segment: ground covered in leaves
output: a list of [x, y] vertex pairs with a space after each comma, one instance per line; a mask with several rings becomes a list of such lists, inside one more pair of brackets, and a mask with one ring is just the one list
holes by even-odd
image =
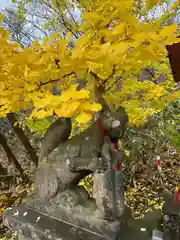
[[0, 239], [5, 239], [3, 240], [10, 239], [15, 239], [16, 235], [13, 231], [5, 226], [4, 227], [3, 220], [3, 213], [4, 211], [9, 209], [22, 203], [26, 197], [32, 194], [32, 188], [31, 184], [23, 183], [21, 179], [17, 179], [19, 178], [17, 176], [16, 179], [12, 179], [15, 181], [15, 180], [19, 183], [17, 184], [16, 185], [14, 181], [12, 186], [10, 183], [11, 187], [7, 190], [1, 191], [0, 196]]
[[140, 175], [137, 176], [138, 181], [136, 183], [136, 187], [129, 184], [125, 187], [127, 187], [125, 195], [126, 203], [132, 210], [133, 216], [136, 218], [143, 218], [147, 212], [151, 212], [155, 209], [162, 209], [164, 202], [163, 194], [171, 194], [175, 193], [178, 189], [178, 185], [180, 182], [180, 164], [179, 159], [180, 155], [176, 155], [173, 159], [168, 159], [164, 160], [161, 164], [161, 171], [156, 170], [152, 170], [146, 171]]

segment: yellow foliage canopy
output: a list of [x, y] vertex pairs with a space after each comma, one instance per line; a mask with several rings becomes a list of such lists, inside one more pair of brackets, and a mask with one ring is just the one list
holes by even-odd
[[[48, 38], [44, 39], [43, 43], [34, 42], [32, 46], [21, 49], [19, 45], [8, 41], [9, 35], [7, 31], [1, 27], [0, 30], [0, 49], [1, 53], [0, 66], [1, 70], [0, 75], [0, 100], [1, 104], [0, 109], [0, 115], [4, 116], [9, 112], [15, 112], [23, 109], [34, 108], [30, 117], [35, 117], [40, 118], [51, 115], [55, 112], [58, 116], [76, 116], [77, 121], [85, 123], [91, 119], [92, 113], [100, 110], [101, 106], [94, 102], [95, 98], [94, 91], [98, 86], [102, 86], [104, 96], [109, 103], [124, 106], [127, 110], [132, 124], [139, 124], [146, 120], [147, 116], [161, 110], [165, 105], [167, 101], [171, 101], [179, 97], [179, 93], [170, 94], [169, 91], [173, 84], [173, 79], [169, 72], [168, 64], [166, 57], [166, 46], [180, 41], [177, 37], [177, 26], [173, 24], [169, 26], [162, 26], [161, 21], [161, 16], [156, 20], [150, 22], [141, 20], [137, 17], [133, 0], [101, 0], [97, 1], [92, 1], [90, 10], [82, 14], [83, 22], [80, 29], [82, 34], [71, 49], [68, 45], [72, 39], [68, 32], [66, 39], [59, 39], [57, 34], [53, 35]], [[165, 74], [169, 78], [166, 82], [158, 85], [150, 81], [138, 81], [137, 77], [142, 69], [153, 65], [159, 73], [163, 65], [168, 69]], [[78, 92], [76, 80], [77, 78], [86, 82], [86, 88]], [[151, 1], [149, 0], [144, 8], [149, 9], [164, 1]], [[61, 95], [56, 96], [51, 92], [55, 86], [61, 91]], [[117, 79], [120, 79], [121, 90], [117, 90]]]

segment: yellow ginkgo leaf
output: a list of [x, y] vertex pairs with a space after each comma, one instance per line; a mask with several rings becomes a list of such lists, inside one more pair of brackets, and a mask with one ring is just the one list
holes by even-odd
[[4, 15], [2, 14], [0, 14], [0, 22], [2, 22], [4, 18]]
[[126, 23], [121, 23], [115, 27], [113, 32], [111, 33], [114, 35], [118, 35], [122, 34], [125, 30]]
[[60, 108], [55, 110], [56, 114], [59, 116], [69, 117], [73, 115], [79, 106], [80, 104], [80, 102], [76, 101], [69, 103], [65, 103], [65, 102], [61, 104]]
[[67, 104], [70, 110], [73, 112], [76, 110], [78, 110], [76, 109], [80, 106], [80, 102], [76, 101], [73, 102], [68, 104]]
[[78, 100], [79, 99], [89, 99], [90, 95], [90, 94], [89, 90], [82, 89], [82, 90], [74, 92], [73, 98]]
[[92, 118], [92, 114], [86, 112], [82, 112], [76, 117], [76, 121], [80, 123], [85, 123], [89, 122]]
[[63, 92], [60, 97], [61, 99], [61, 101], [66, 102], [70, 100], [71, 98], [72, 100], [72, 95], [70, 91], [66, 92]]
[[5, 208], [3, 207], [1, 208], [0, 209], [0, 217], [2, 215], [5, 210]]
[[82, 14], [82, 18], [85, 20], [91, 20], [89, 21], [93, 20], [91, 21], [96, 20], [103, 20], [104, 19], [103, 16], [97, 13], [93, 12], [85, 12]]
[[62, 108], [58, 109], [55, 109], [55, 113], [60, 117], [64, 116], [65, 117], [70, 117], [71, 115], [69, 111], [68, 110], [67, 108], [65, 112], [64, 109], [60, 109]]
[[112, 46], [112, 50], [115, 52], [113, 54], [118, 56], [119, 55], [124, 54], [129, 48], [129, 44], [125, 42], [120, 42], [122, 43], [114, 44], [110, 45]]
[[34, 192], [34, 184], [32, 184], [30, 189], [31, 189], [32, 192]]
[[102, 108], [100, 104], [86, 102], [84, 104], [83, 102], [80, 106], [80, 109], [83, 110], [88, 110], [93, 112], [97, 112], [101, 110], [101, 108]]
[[46, 111], [43, 109], [40, 110], [34, 109], [31, 114], [31, 118], [35, 117], [36, 118], [41, 119], [45, 117], [53, 115], [52, 114], [52, 110], [50, 109], [47, 111]]
[[172, 24], [168, 26], [166, 26], [160, 31], [160, 35], [164, 36], [168, 36], [176, 32], [178, 28], [178, 25], [176, 24]]
[[0, 38], [4, 38], [2, 39], [7, 40], [9, 39], [9, 35], [8, 31], [7, 31], [2, 27], [0, 27]]

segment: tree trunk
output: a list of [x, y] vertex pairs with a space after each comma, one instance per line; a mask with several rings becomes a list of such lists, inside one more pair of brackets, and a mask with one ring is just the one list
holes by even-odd
[[7, 113], [7, 117], [12, 126], [13, 129], [20, 140], [25, 148], [27, 152], [31, 158], [31, 159], [37, 168], [38, 164], [38, 158], [35, 151], [29, 142], [29, 141], [22, 129], [17, 125], [15, 127], [14, 124], [16, 123], [16, 119], [13, 113], [9, 113], [8, 115]]
[[4, 149], [6, 153], [8, 158], [9, 164], [13, 164], [14, 166], [19, 172], [23, 177], [24, 173], [24, 172], [22, 168], [21, 167], [21, 166], [12, 152], [7, 143], [6, 138], [2, 135], [4, 134], [0, 133], [0, 143]]

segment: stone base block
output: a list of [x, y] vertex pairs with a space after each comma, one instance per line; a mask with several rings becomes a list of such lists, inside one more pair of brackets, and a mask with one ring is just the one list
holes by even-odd
[[50, 200], [44, 200], [33, 198], [26, 200], [26, 203], [7, 211], [4, 215], [4, 220], [6, 225], [9, 226], [18, 231], [21, 236], [28, 240], [30, 239], [45, 240], [45, 239], [60, 240], [125, 240], [129, 239], [134, 240], [147, 240], [151, 239], [152, 233], [152, 222], [135, 221], [131, 216], [126, 216], [126, 210], [122, 218], [111, 221], [103, 219], [97, 208], [96, 203], [85, 195], [83, 191], [76, 192], [68, 190], [62, 193]]
[[[151, 230], [149, 231], [148, 227], [140, 221], [140, 222], [129, 219], [128, 223], [122, 222], [121, 224], [117, 222], [113, 221], [113, 222], [106, 221], [102, 224], [97, 225], [97, 222], [88, 226], [82, 221], [80, 225], [78, 221], [67, 221], [63, 220], [63, 217], [58, 219], [54, 217], [50, 216], [35, 209], [30, 208], [24, 205], [19, 206], [7, 211], [4, 215], [4, 220], [7, 225], [18, 231], [21, 236], [19, 240], [28, 240], [32, 239], [41, 240], [49, 240], [47, 239], [56, 240], [125, 240], [129, 239], [134, 240], [147, 240], [151, 239]], [[146, 227], [146, 232], [141, 230]], [[72, 219], [75, 219], [75, 216], [72, 216]]]

